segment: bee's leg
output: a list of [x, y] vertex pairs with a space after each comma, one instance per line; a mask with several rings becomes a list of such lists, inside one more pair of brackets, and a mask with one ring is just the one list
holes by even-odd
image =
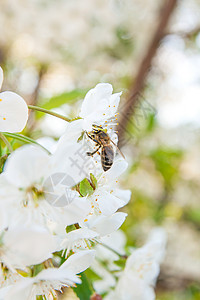
[[85, 153], [89, 156], [93, 156], [97, 151], [98, 153], [98, 151], [101, 147], [101, 145], [99, 145], [99, 147], [93, 152], [87, 152]]
[[92, 137], [86, 132], [87, 136], [93, 141], [97, 143], [99, 146], [100, 144], [99, 143], [96, 139]]

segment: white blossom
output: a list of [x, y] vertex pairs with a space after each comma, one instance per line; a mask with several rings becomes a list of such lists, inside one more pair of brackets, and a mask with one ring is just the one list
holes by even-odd
[[91, 246], [91, 242], [97, 242], [101, 243], [101, 238], [119, 229], [119, 228], [123, 223], [127, 215], [126, 213], [119, 212], [109, 216], [94, 216], [89, 215], [87, 220], [86, 218], [83, 223], [80, 224], [81, 228], [72, 231], [66, 234], [61, 243], [61, 249], [67, 249], [66, 256], [67, 256], [70, 250], [77, 251], [81, 249], [87, 248]]
[[55, 239], [48, 231], [41, 227], [37, 226], [33, 226], [29, 228], [22, 226], [14, 226], [16, 228], [6, 229], [0, 233], [0, 261], [11, 270], [14, 271], [15, 268], [24, 268], [27, 266], [41, 263], [42, 262], [51, 257], [53, 252], [57, 251], [57, 244]]
[[53, 174], [59, 170], [52, 162], [52, 157], [39, 148], [27, 145], [18, 149], [11, 154], [5, 164], [4, 171], [0, 176], [0, 203], [4, 205], [10, 217], [11, 222], [26, 223], [31, 224], [32, 222], [47, 226], [47, 220], [62, 221], [63, 218], [65, 223], [63, 226], [66, 226], [84, 219], [89, 210], [89, 205], [84, 198], [80, 198], [78, 192], [72, 191], [73, 195], [72, 202], [66, 202], [66, 207], [56, 207], [52, 205], [49, 196], [50, 192], [53, 193], [57, 197], [62, 197], [67, 191], [71, 192], [70, 188], [77, 183], [74, 178], [72, 168], [66, 169], [66, 173], [74, 181], [66, 182], [62, 190], [58, 191], [58, 196], [52, 190], [52, 186], [45, 183], [50, 181], [45, 181]]
[[[17, 132], [21, 132], [24, 128], [28, 119], [28, 107], [26, 103], [22, 97], [15, 93], [10, 91], [0, 92], [0, 131], [3, 132], [10, 132], [12, 133]], [[0, 87], [1, 87], [3, 80], [3, 72], [0, 66]]]
[[103, 125], [108, 122], [108, 120], [115, 117], [118, 107], [120, 100], [121, 92], [119, 93], [112, 94], [113, 90], [112, 85], [107, 83], [99, 83], [101, 84], [97, 84], [95, 88], [91, 89], [86, 95], [82, 104], [81, 108], [80, 117], [82, 117], [84, 121], [83, 128], [83, 129], [88, 131], [92, 130], [92, 126], [93, 124], [98, 125]]
[[119, 159], [116, 159], [111, 169], [104, 173], [99, 179], [97, 183], [97, 187], [93, 194], [87, 199], [91, 202], [92, 212], [97, 215], [102, 214], [108, 216], [116, 212], [120, 208], [124, 206], [129, 202], [131, 195], [131, 190], [123, 190], [118, 187], [118, 179], [121, 174], [125, 171], [128, 165], [126, 161], [122, 158]]
[[106, 299], [107, 300], [111, 300], [115, 299], [120, 300], [130, 300], [134, 299], [141, 300], [151, 300], [155, 299], [154, 286], [158, 275], [160, 270], [159, 266], [164, 256], [166, 241], [166, 235], [163, 229], [157, 228], [152, 231], [146, 244], [141, 248], [133, 250], [132, 254], [128, 257], [125, 268], [121, 275], [117, 284], [113, 292], [110, 293]]
[[[76, 283], [79, 284], [81, 283], [81, 279], [76, 275], [81, 272], [82, 272], [90, 266], [94, 258], [95, 251], [91, 250], [86, 251], [81, 251], [71, 256], [58, 268], [50, 268], [42, 270], [39, 274], [34, 277], [28, 278], [22, 278], [15, 284], [6, 289], [0, 289], [0, 299], [7, 300], [15, 299], [16, 300], [35, 300], [37, 295], [42, 295], [46, 296], [46, 299], [51, 299], [52, 295], [55, 295], [55, 290], [61, 291], [61, 288], [64, 286], [68, 287], [71, 286], [75, 286]], [[1, 297], [2, 293], [3, 295], [2, 299]]]

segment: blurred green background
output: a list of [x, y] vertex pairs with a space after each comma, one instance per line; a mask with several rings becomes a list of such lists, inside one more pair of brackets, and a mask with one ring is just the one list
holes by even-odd
[[[129, 163], [129, 170], [122, 179], [122, 186], [132, 190], [132, 200], [124, 209], [128, 216], [122, 228], [127, 236], [127, 246], [141, 246], [147, 233], [157, 225], [163, 226], [168, 234], [168, 241], [166, 257], [161, 267], [161, 272], [156, 286], [157, 300], [179, 300], [200, 299], [200, 136], [200, 2], [196, 0], [182, 0], [177, 2], [164, 36], [156, 52], [137, 106], [126, 129], [126, 139], [122, 150]], [[79, 113], [80, 103], [87, 91], [99, 82], [112, 82], [115, 92], [123, 91], [121, 111], [126, 100], [126, 96], [138, 73], [140, 63], [148, 50], [149, 44], [158, 25], [164, 1], [158, 0], [59, 0], [55, 1], [51, 0], [1, 0], [0, 7], [0, 64], [4, 70], [5, 81], [2, 90], [11, 89], [24, 97], [28, 104], [37, 105], [70, 116], [75, 116]], [[65, 122], [48, 116], [32, 113], [25, 134], [35, 139], [46, 136], [56, 139], [65, 131]]]

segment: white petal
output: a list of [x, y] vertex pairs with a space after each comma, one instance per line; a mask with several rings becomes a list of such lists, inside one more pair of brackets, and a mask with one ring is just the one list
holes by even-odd
[[3, 82], [3, 71], [1, 67], [0, 68], [0, 90]]
[[65, 245], [71, 242], [79, 241], [81, 239], [91, 239], [97, 236], [98, 234], [98, 233], [94, 231], [87, 228], [79, 228], [81, 229], [74, 230], [68, 233], [65, 238], [64, 241]]
[[5, 245], [9, 248], [8, 256], [10, 259], [12, 264], [16, 266], [24, 266], [38, 264], [51, 257], [51, 253], [57, 251], [57, 245], [54, 237], [41, 227], [36, 226], [32, 228], [18, 228], [11, 231], [8, 230], [5, 234], [4, 239]]
[[3, 300], [14, 300], [12, 299], [19, 300], [25, 300], [30, 299], [33, 281], [32, 279], [28, 278], [24, 278], [24, 279], [18, 282], [12, 286]]
[[137, 278], [130, 273], [126, 274], [123, 274], [119, 281], [118, 281], [114, 296], [114, 298], [105, 298], [108, 300], [108, 299], [125, 300], [131, 300], [135, 299], [140, 300], [154, 300], [155, 298], [155, 294], [152, 288], [153, 287], [148, 286], [144, 281], [138, 278]]
[[7, 180], [16, 186], [21, 187], [29, 187], [36, 182], [40, 181], [42, 176], [44, 176], [47, 164], [49, 160], [49, 156], [46, 152], [39, 148], [28, 145], [26, 145], [19, 148], [10, 155], [6, 162], [4, 169]]
[[159, 264], [161, 261], [164, 255], [165, 246], [166, 240], [166, 236], [162, 229], [158, 229], [158, 230], [152, 232], [150, 236], [150, 240], [143, 247], [133, 251], [133, 252], [129, 257], [127, 260], [126, 265], [126, 271], [128, 272], [130, 271], [134, 273], [136, 277], [143, 279], [146, 283], [150, 285], [154, 285], [157, 277], [159, 273]]
[[95, 161], [85, 153], [88, 151], [88, 148], [83, 145], [81, 144], [83, 143], [78, 143], [75, 141], [70, 141], [70, 137], [69, 139], [66, 139], [66, 143], [59, 144], [57, 149], [53, 155], [52, 158], [52, 163], [55, 167], [54, 171], [61, 172], [63, 172], [69, 175], [73, 180], [73, 186], [80, 182], [82, 180], [91, 172], [93, 173], [95, 166]]
[[154, 254], [155, 252], [155, 259], [158, 263], [162, 262], [163, 258], [164, 258], [166, 245], [167, 241], [167, 235], [164, 229], [160, 227], [155, 227], [151, 232], [147, 241], [147, 245], [149, 244], [152, 249], [155, 249]]
[[66, 128], [65, 132], [61, 137], [58, 142], [57, 148], [62, 147], [67, 143], [71, 142], [72, 144], [75, 140], [75, 143], [80, 136], [82, 132], [83, 122], [83, 120], [81, 119], [68, 123], [66, 123]]
[[96, 111], [97, 107], [102, 107], [101, 103], [102, 99], [105, 99], [111, 96], [113, 90], [112, 85], [111, 85], [107, 83], [99, 83], [101, 84], [97, 84], [95, 88], [91, 89], [86, 95], [84, 100], [82, 104], [80, 115], [81, 117], [85, 117], [91, 114], [95, 111]]
[[91, 208], [91, 207], [87, 199], [83, 197], [79, 197], [81, 198], [76, 199], [71, 203], [65, 207], [59, 208], [54, 208], [52, 215], [53, 219], [58, 222], [60, 226], [66, 227], [68, 225], [81, 222], [85, 219], [86, 216], [89, 212]]
[[61, 268], [55, 269], [57, 268], [49, 268], [41, 271], [35, 278], [35, 282], [42, 280], [43, 281], [50, 281], [56, 290], [56, 287], [54, 283], [54, 281], [59, 281], [65, 284], [70, 283], [70, 284], [77, 283], [81, 283], [81, 280], [75, 275], [77, 274], [73, 274], [70, 270], [66, 269], [59, 267]]
[[92, 239], [93, 239], [99, 235], [98, 233], [87, 228], [79, 228], [81, 229], [74, 230], [68, 233], [62, 241], [60, 245], [61, 245], [59, 249], [59, 250], [63, 249], [67, 249], [67, 251], [69, 251], [74, 247], [78, 246], [77, 249], [79, 250], [80, 246], [83, 242], [84, 245], [82, 246], [85, 247], [80, 249], [88, 248], [85, 244], [84, 240], [87, 239], [87, 240]]
[[91, 228], [92, 230], [96, 231], [102, 236], [104, 236], [113, 232], [117, 230], [123, 223], [127, 215], [126, 213], [119, 212], [117, 213], [116, 213], [111, 216], [107, 217], [103, 216], [97, 219], [96, 218], [96, 222], [94, 222]]
[[28, 107], [26, 103], [23, 99], [23, 98], [18, 95], [15, 93], [8, 91], [0, 93], [0, 131], [10, 132], [12, 133], [17, 132], [21, 132], [24, 128], [28, 119]]
[[131, 196], [131, 191], [129, 190], [118, 189], [114, 189], [113, 195], [114, 195], [119, 198], [119, 199], [123, 201], [123, 206], [127, 204], [130, 200]]
[[116, 93], [110, 96], [109, 101], [108, 113], [107, 114], [111, 117], [113, 117], [116, 113], [119, 105], [120, 99], [120, 97], [122, 93], [121, 91], [120, 93]]
[[4, 204], [5, 203], [0, 203], [0, 232], [8, 226], [8, 208], [2, 204]]
[[[94, 197], [98, 200], [97, 202], [99, 205], [100, 210], [102, 213], [102, 214], [107, 216], [112, 214], [116, 212], [119, 208], [123, 207], [128, 202], [125, 196], [119, 195], [118, 197], [117, 191], [114, 190], [109, 192], [109, 191], [104, 190], [103, 186], [101, 189], [98, 189], [96, 190], [94, 195], [92, 196]], [[95, 197], [96, 194], [98, 194], [99, 195]], [[123, 192], [121, 193], [122, 195], [123, 193]], [[125, 192], [127, 191], [123, 191]], [[123, 197], [120, 197], [121, 196]]]
[[53, 138], [49, 137], [42, 137], [38, 139], [37, 138], [37, 142], [41, 145], [47, 149], [52, 153], [56, 150], [57, 144], [57, 140], [56, 142]]
[[62, 264], [60, 268], [69, 270], [75, 274], [77, 274], [84, 271], [85, 270], [90, 266], [93, 260], [95, 255], [95, 251], [93, 250], [83, 250], [71, 256], [66, 260], [67, 261], [63, 264]]
[[106, 172], [105, 177], [109, 181], [113, 181], [113, 179], [117, 178], [123, 173], [124, 173], [128, 166], [128, 165], [127, 161], [122, 158], [117, 158], [114, 162], [114, 163], [111, 169]]

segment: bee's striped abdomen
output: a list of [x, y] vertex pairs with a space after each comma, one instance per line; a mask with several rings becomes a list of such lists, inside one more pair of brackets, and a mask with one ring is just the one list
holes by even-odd
[[101, 158], [102, 167], [104, 171], [108, 171], [111, 167], [113, 163], [114, 155], [113, 147], [110, 145], [108, 146], [106, 146], [102, 147]]

